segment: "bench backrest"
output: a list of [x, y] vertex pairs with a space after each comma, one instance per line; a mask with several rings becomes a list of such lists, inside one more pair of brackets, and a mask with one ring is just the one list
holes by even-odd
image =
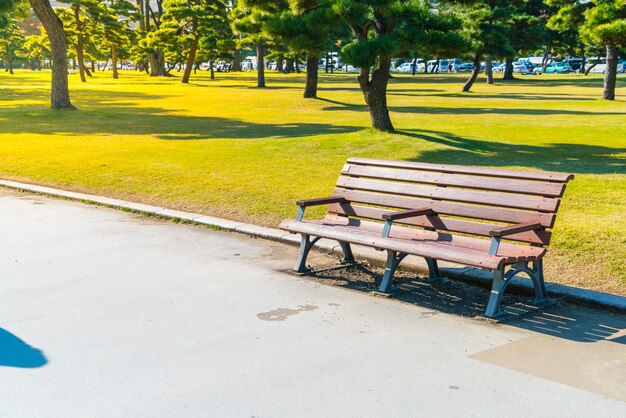
[[[438, 216], [423, 216], [400, 220], [396, 222], [437, 230], [489, 237], [489, 231], [504, 225], [531, 222], [538, 222], [545, 228], [552, 228], [567, 182], [574, 178], [572, 174], [530, 171], [515, 171], [478, 167], [357, 158], [349, 158], [343, 168], [333, 195], [345, 197], [351, 204], [332, 204], [328, 210], [333, 214], [367, 219], [382, 220], [383, 213], [430, 206]], [[538, 245], [546, 245], [550, 242], [551, 232], [544, 229], [510, 235], [507, 239]]]

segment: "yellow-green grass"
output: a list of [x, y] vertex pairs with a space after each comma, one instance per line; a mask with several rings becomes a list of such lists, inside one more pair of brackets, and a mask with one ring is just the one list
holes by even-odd
[[[72, 98], [79, 111], [57, 112], [48, 109], [49, 72], [18, 71], [14, 77], [0, 72], [0, 177], [127, 199], [273, 226], [283, 218], [295, 216], [294, 199], [329, 195], [344, 160], [350, 156], [570, 172], [577, 174], [565, 194], [546, 265], [548, 280], [626, 295], [626, 217], [624, 207], [626, 195], [626, 79], [620, 75], [616, 102], [598, 100], [603, 82], [599, 76], [528, 76], [514, 82], [487, 85], [480, 78], [470, 94], [459, 93], [464, 76], [398, 76], [390, 81], [389, 100], [392, 118], [399, 133], [389, 134], [369, 130], [369, 117], [353, 74], [321, 75], [319, 100], [302, 99], [303, 76], [268, 74], [268, 89], [255, 89], [255, 73], [218, 74], [212, 82], [205, 73], [192, 77], [191, 85], [180, 85], [180, 78], [151, 78], [137, 72], [122, 72], [120, 81], [110, 80], [110, 73], [99, 73], [82, 85], [75, 74], [70, 75]], [[308, 216], [320, 216], [324, 208], [311, 211]]]

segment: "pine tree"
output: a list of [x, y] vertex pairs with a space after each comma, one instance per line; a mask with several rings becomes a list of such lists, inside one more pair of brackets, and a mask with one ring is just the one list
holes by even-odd
[[605, 45], [606, 51], [606, 67], [604, 75], [604, 79], [603, 98], [607, 100], [615, 100], [615, 94], [617, 70], [619, 48], [626, 47], [626, 0], [593, 0], [594, 6], [585, 11], [585, 21], [581, 28], [582, 36], [587, 42]]
[[353, 40], [342, 48], [342, 57], [345, 62], [360, 68], [358, 82], [369, 110], [373, 128], [390, 132], [394, 130], [387, 105], [387, 87], [390, 76], [391, 58], [395, 52], [408, 49], [408, 45], [427, 45], [431, 48], [450, 48], [445, 45], [460, 46], [464, 42], [459, 32], [461, 22], [452, 12], [440, 13], [432, 9], [429, 2], [416, 0], [403, 1], [395, 0], [379, 0], [375, 1], [357, 0], [334, 0], [333, 9], [339, 20], [351, 30]]
[[233, 31], [241, 36], [239, 42], [239, 46], [253, 46], [256, 48], [257, 62], [257, 87], [262, 88], [266, 87], [265, 78], [265, 50], [270, 42], [266, 34], [263, 30], [264, 24], [274, 15], [289, 9], [289, 6], [286, 0], [239, 0], [236, 7], [232, 9], [230, 15]]
[[307, 58], [306, 83], [304, 94], [304, 98], [317, 98], [318, 66], [319, 58], [322, 53], [331, 49], [336, 40], [332, 38], [337, 29], [332, 8], [332, 0], [289, 0], [290, 9], [274, 15], [266, 22], [263, 28], [265, 33], [276, 43], [284, 43], [292, 55], [305, 54]]

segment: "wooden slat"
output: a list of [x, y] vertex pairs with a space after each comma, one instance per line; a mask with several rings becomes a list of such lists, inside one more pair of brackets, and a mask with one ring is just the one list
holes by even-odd
[[287, 220], [281, 223], [280, 227], [284, 230], [318, 236], [335, 240], [365, 245], [381, 249], [387, 249], [430, 258], [490, 269], [500, 268], [510, 258], [499, 256], [490, 256], [484, 253], [465, 248], [447, 247], [431, 242], [410, 241], [390, 238], [383, 238], [358, 230], [347, 230], [311, 222], [298, 222]]
[[[464, 220], [447, 218], [438, 216], [419, 216], [419, 217], [397, 220], [396, 223], [412, 225], [440, 230], [484, 236], [489, 236], [489, 231], [502, 226], [497, 224], [468, 221]], [[370, 219], [382, 220], [382, 215], [390, 211], [384, 209], [362, 206], [346, 204], [333, 204], [329, 206], [329, 212], [331, 213]], [[551, 235], [550, 231], [529, 231], [510, 235], [503, 237], [506, 239], [544, 245], [549, 244]]]
[[544, 212], [557, 212], [560, 200], [552, 198], [543, 198], [535, 196], [517, 195], [509, 193], [489, 192], [470, 190], [462, 190], [430, 186], [424, 186], [402, 183], [373, 180], [366, 180], [342, 176], [337, 180], [337, 186], [342, 188], [387, 193], [454, 201], [520, 209], [533, 210]]
[[[490, 248], [490, 240], [481, 238], [457, 235], [441, 232], [431, 231], [400, 225], [394, 225], [391, 229], [390, 237], [406, 239], [417, 239], [432, 242], [436, 242], [442, 245], [449, 245], [473, 249], [479, 251], [488, 252]], [[328, 215], [320, 221], [306, 221], [341, 227], [356, 229], [380, 236], [384, 225], [384, 223], [343, 217], [335, 215]], [[498, 251], [498, 255], [522, 258], [532, 261], [541, 257], [545, 254], [546, 248], [503, 241], [500, 245]]]
[[477, 175], [492, 177], [496, 177], [517, 179], [540, 180], [565, 183], [573, 179], [575, 175], [566, 173], [531, 171], [507, 170], [469, 166], [451, 165], [445, 165], [428, 163], [397, 161], [363, 158], [352, 157], [347, 160], [348, 163], [373, 166], [414, 169], [418, 170]]
[[424, 207], [431, 207], [436, 213], [484, 220], [515, 223], [538, 222], [547, 228], [553, 227], [555, 219], [555, 215], [550, 213], [531, 212], [505, 208], [499, 208], [433, 200], [394, 195], [342, 189], [335, 189], [334, 194], [340, 196], [344, 197], [351, 202], [385, 206], [392, 208], [409, 209]]
[[365, 166], [345, 164], [341, 173], [348, 176], [421, 183], [446, 186], [517, 193], [551, 197], [562, 197], [566, 185], [562, 183], [553, 183], [545, 181], [536, 181], [502, 178], [460, 174], [456, 174], [428, 171], [420, 171], [387, 167]]

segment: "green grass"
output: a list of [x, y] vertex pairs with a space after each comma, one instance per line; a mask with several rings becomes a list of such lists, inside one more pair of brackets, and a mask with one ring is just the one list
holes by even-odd
[[[338, 74], [321, 77], [319, 100], [302, 100], [303, 77], [270, 74], [267, 89], [255, 89], [254, 73], [219, 74], [214, 82], [204, 75], [192, 78], [192, 85], [180, 86], [179, 78], [156, 79], [134, 72], [122, 72], [120, 81], [109, 80], [110, 73], [98, 73], [84, 85], [73, 74], [70, 78], [73, 101], [81, 111], [57, 113], [48, 109], [49, 73], [20, 71], [13, 77], [0, 72], [0, 177], [32, 182], [275, 226], [282, 218], [295, 216], [294, 199], [329, 195], [345, 158], [351, 156], [571, 172], [577, 175], [566, 192], [546, 265], [548, 280], [626, 295], [626, 221], [624, 203], [626, 196], [626, 79], [620, 75], [617, 102], [598, 101], [603, 80], [596, 76], [556, 76], [524, 77], [516, 82], [487, 85], [480, 78], [470, 94], [460, 94], [463, 76], [398, 76], [390, 82], [389, 103], [398, 134], [385, 134], [368, 129], [370, 119], [353, 75]], [[322, 208], [308, 216], [321, 215]]]

